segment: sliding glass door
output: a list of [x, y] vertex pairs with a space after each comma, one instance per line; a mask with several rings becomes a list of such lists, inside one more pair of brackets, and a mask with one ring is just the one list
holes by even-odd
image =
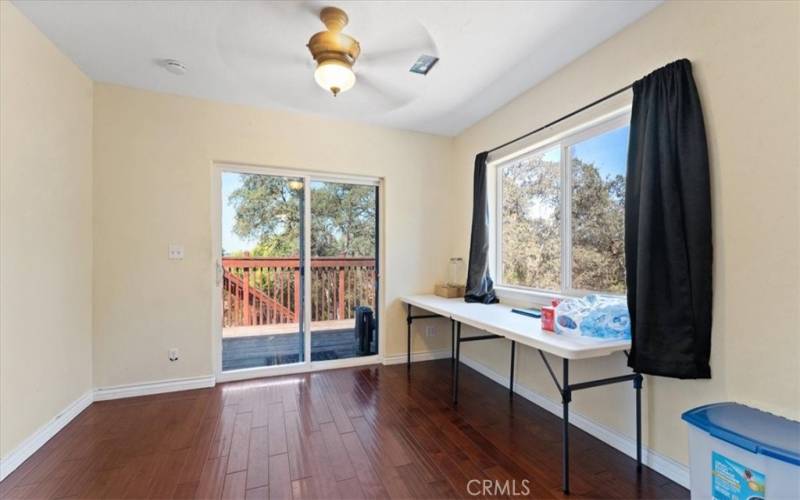
[[223, 321], [222, 330], [222, 367], [223, 371], [298, 363], [304, 361], [303, 294], [302, 266], [304, 259], [304, 206], [305, 192], [303, 178], [232, 172], [222, 172], [222, 241], [221, 249]]
[[222, 321], [222, 372], [293, 365], [299, 370], [313, 362], [323, 363], [378, 354], [378, 183], [309, 176], [275, 175], [256, 169], [232, 169], [220, 172], [220, 249], [218, 279]]
[[377, 186], [324, 181], [312, 181], [310, 192], [311, 218], [311, 271], [310, 275], [311, 361], [342, 359], [372, 355], [378, 353], [376, 293], [377, 287]]

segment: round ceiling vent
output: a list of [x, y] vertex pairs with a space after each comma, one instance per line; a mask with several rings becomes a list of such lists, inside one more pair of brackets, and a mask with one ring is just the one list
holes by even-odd
[[174, 59], [160, 59], [160, 64], [164, 69], [173, 74], [178, 75], [183, 75], [187, 72], [187, 68], [179, 61]]

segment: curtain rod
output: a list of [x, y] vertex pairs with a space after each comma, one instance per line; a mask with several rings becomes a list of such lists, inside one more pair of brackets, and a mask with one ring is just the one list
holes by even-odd
[[487, 153], [491, 153], [496, 151], [548, 128], [556, 124], [588, 109], [621, 93], [626, 91], [632, 88], [633, 84], [630, 84], [607, 95], [570, 113], [559, 118], [547, 124], [529, 132], [507, 142], [488, 150]]

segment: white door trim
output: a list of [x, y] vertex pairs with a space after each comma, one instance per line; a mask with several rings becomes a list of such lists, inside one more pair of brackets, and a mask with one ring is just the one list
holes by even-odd
[[[329, 173], [299, 169], [263, 166], [220, 161], [212, 163], [211, 202], [212, 267], [211, 280], [211, 319], [212, 363], [216, 380], [220, 382], [283, 375], [381, 363], [385, 349], [385, 327], [383, 319], [384, 303], [384, 250], [383, 246], [385, 204], [383, 198], [383, 178]], [[378, 187], [377, 197], [379, 234], [377, 259], [379, 271], [376, 304], [378, 320], [378, 355], [359, 357], [340, 360], [310, 361], [310, 310], [311, 292], [309, 271], [304, 273], [304, 295], [303, 324], [305, 353], [303, 362], [284, 365], [252, 368], [222, 372], [222, 302], [219, 298], [222, 292], [221, 261], [221, 217], [222, 213], [221, 178], [223, 172], [236, 172], [289, 177], [302, 177], [304, 181], [304, 219], [310, 221], [310, 183], [315, 180], [374, 186]], [[304, 259], [310, 258], [311, 225], [304, 222]]]

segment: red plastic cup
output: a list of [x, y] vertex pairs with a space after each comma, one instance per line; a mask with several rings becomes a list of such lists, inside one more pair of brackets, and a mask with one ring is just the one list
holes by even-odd
[[542, 330], [549, 331], [554, 331], [555, 316], [555, 308], [551, 306], [545, 306], [541, 308], [541, 324]]

